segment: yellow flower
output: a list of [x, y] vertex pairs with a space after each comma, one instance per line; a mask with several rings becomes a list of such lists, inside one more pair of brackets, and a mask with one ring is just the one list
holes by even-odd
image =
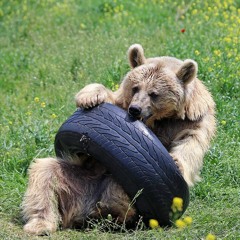
[[203, 59], [204, 62], [209, 62], [210, 60], [210, 58], [208, 57], [204, 58]]
[[119, 87], [119, 84], [112, 84], [112, 91], [116, 91]]
[[214, 54], [219, 57], [220, 55], [221, 57], [221, 51], [219, 50], [214, 50]]
[[44, 102], [42, 102], [41, 105], [42, 108], [45, 108], [46, 107], [46, 103]]
[[149, 222], [149, 226], [153, 229], [159, 228], [159, 224], [157, 220], [153, 219], [150, 219]]
[[198, 50], [195, 50], [195, 55], [198, 55], [196, 56], [200, 55], [200, 52]]
[[213, 68], [212, 67], [208, 67], [208, 71], [211, 72], [213, 71]]
[[178, 197], [174, 197], [173, 200], [172, 206], [171, 207], [173, 211], [173, 212], [182, 211], [183, 209], [182, 210], [183, 206], [183, 199]]
[[205, 240], [216, 240], [216, 236], [210, 233], [206, 236]]
[[34, 100], [35, 103], [37, 103], [41, 100], [37, 97], [35, 97]]
[[83, 23], [81, 23], [80, 26], [80, 28], [84, 30], [85, 28], [86, 30], [86, 25]]
[[52, 115], [51, 113], [51, 118], [53, 119], [57, 118], [57, 115], [53, 113]]
[[225, 37], [224, 40], [225, 42], [230, 43], [231, 42], [231, 38], [229, 37]]
[[193, 220], [192, 221], [192, 217], [188, 216], [186, 216], [183, 220], [186, 224], [187, 225], [191, 225]]
[[224, 120], [222, 120], [221, 123], [222, 125], [226, 125], [226, 121]]
[[197, 8], [196, 10], [195, 8], [192, 12], [193, 15], [196, 15], [198, 12]]
[[207, 22], [209, 20], [209, 16], [207, 15], [204, 16], [204, 17]]
[[183, 220], [179, 219], [175, 221], [175, 224], [177, 228], [185, 228], [187, 225]]

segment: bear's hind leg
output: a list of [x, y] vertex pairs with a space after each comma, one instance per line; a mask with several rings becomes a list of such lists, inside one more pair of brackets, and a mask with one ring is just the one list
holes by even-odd
[[110, 177], [106, 179], [107, 183], [107, 185], [105, 189], [102, 194], [100, 201], [98, 203], [98, 207], [100, 212], [103, 217], [105, 217], [109, 214], [111, 214], [113, 218], [115, 218], [119, 224], [132, 222], [135, 218], [136, 216], [136, 212], [135, 208], [131, 204], [130, 198], [129, 198], [120, 185], [115, 182], [111, 177]]
[[27, 190], [25, 194], [24, 199], [22, 204], [23, 214], [23, 219], [27, 222], [24, 227], [24, 231], [25, 231], [31, 234], [40, 235], [45, 235], [56, 231], [59, 224], [61, 220], [60, 214], [58, 210], [58, 201], [56, 192], [57, 190], [58, 173], [60, 169], [59, 165], [56, 159], [52, 158], [45, 158], [41, 159], [36, 159], [36, 161], [31, 164], [29, 171], [29, 182]]

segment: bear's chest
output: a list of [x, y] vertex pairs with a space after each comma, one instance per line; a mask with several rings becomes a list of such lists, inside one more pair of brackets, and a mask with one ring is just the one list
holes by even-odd
[[197, 125], [196, 126], [196, 122], [193, 122], [187, 119], [188, 120], [174, 119], [165, 119], [161, 120], [156, 120], [154, 124], [154, 128], [152, 130], [156, 135], [168, 151], [170, 150], [172, 142], [173, 142], [177, 135], [183, 131], [189, 129], [189, 131], [196, 129]]

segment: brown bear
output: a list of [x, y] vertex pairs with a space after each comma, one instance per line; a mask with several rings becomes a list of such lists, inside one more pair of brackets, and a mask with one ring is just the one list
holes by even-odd
[[[182, 61], [172, 57], [165, 57], [145, 58], [142, 46], [134, 43], [128, 50], [128, 55], [131, 69], [126, 75], [117, 91], [113, 92], [100, 84], [90, 84], [83, 88], [76, 96], [76, 103], [78, 107], [88, 108], [104, 102], [113, 103], [128, 111], [132, 116], [144, 122], [155, 133], [174, 159], [188, 185], [191, 186], [200, 179], [199, 175], [203, 164], [203, 158], [209, 146], [215, 131], [214, 102], [208, 90], [197, 77], [197, 62], [189, 60]], [[89, 218], [95, 218], [106, 217], [109, 213], [120, 223], [124, 222], [128, 223], [134, 219], [136, 211], [130, 203], [130, 200], [123, 190], [106, 171], [105, 167], [101, 165], [89, 156], [83, 156], [73, 159], [60, 159], [48, 158], [35, 160], [31, 165], [29, 171], [29, 182], [22, 206], [24, 219], [26, 223], [23, 229], [27, 232], [40, 235], [55, 231], [60, 226], [65, 228], [83, 224]]]

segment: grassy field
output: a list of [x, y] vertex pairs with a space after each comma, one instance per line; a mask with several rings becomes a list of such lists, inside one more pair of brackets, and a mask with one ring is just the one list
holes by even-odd
[[27, 169], [33, 158], [54, 155], [53, 143], [56, 132], [64, 120], [75, 110], [74, 94], [87, 83], [100, 82], [114, 89], [129, 68], [127, 63], [126, 52], [129, 46], [134, 43], [143, 44], [146, 56], [174, 56], [181, 59], [192, 58], [199, 63], [199, 78], [203, 80], [212, 93], [217, 105], [217, 118], [218, 132], [206, 157], [202, 175], [202, 181], [191, 190], [190, 204], [184, 216], [191, 216], [193, 220], [192, 226], [182, 229], [172, 228], [160, 231], [156, 230], [140, 230], [114, 233], [110, 231], [102, 232], [98, 226], [90, 231], [78, 231], [70, 230], [60, 231], [49, 237], [42, 237], [42, 239], [187, 239], [205, 239], [210, 232], [220, 239], [239, 239], [240, 233], [240, 145], [239, 117], [240, 45], [240, 2], [231, 0], [195, 1], [134, 0], [130, 1], [120, 0], [91, 0], [87, 1], [73, 0], [21, 0], [0, 0], [0, 148], [0, 239], [39, 239], [27, 235], [23, 232], [20, 214], [20, 206], [27, 182]]

